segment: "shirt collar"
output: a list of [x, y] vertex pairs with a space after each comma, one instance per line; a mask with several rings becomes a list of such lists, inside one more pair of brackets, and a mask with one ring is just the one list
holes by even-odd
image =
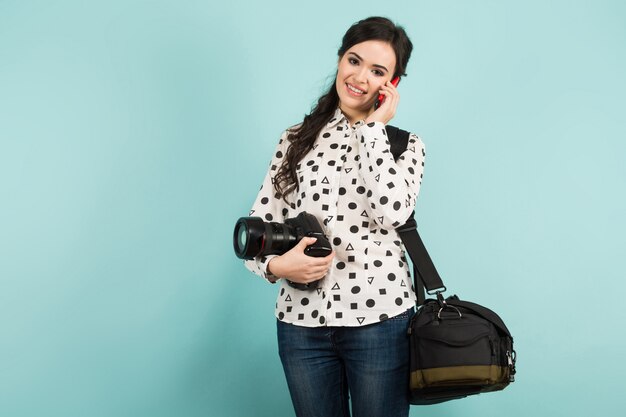
[[[337, 107], [333, 115], [327, 124], [327, 128], [331, 128], [337, 125], [341, 122], [343, 121], [349, 125], [347, 118], [343, 113], [339, 107]], [[355, 123], [352, 127], [354, 129], [364, 124], [364, 120], [360, 120]]]
[[345, 116], [339, 107], [337, 107], [333, 115], [327, 124], [327, 128], [331, 128], [335, 126], [345, 119], [347, 120]]

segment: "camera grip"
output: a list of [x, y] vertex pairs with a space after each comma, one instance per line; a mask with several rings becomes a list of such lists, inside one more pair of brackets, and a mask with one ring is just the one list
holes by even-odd
[[313, 237], [317, 239], [314, 243], [305, 248], [304, 253], [309, 256], [316, 257], [323, 257], [327, 256], [332, 252], [332, 248], [329, 242], [323, 233], [315, 232], [311, 232], [307, 233], [307, 237]]

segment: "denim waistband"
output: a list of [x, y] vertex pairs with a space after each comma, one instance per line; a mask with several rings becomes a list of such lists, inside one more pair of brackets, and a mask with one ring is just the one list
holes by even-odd
[[397, 315], [390, 318], [391, 319], [399, 319], [397, 320], [405, 319], [411, 317], [414, 311], [414, 307], [412, 307]]

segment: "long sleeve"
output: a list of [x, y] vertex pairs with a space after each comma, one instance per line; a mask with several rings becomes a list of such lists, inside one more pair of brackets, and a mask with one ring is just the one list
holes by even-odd
[[[288, 212], [287, 206], [282, 198], [277, 197], [274, 185], [274, 178], [278, 171], [286, 153], [288, 141], [287, 138], [288, 131], [284, 131], [276, 148], [266, 175], [248, 216], [260, 217], [266, 222], [283, 222]], [[279, 278], [267, 272], [267, 266], [270, 260], [278, 255], [259, 256], [252, 260], [245, 260], [244, 263], [249, 270], [273, 283]]]
[[386, 229], [392, 229], [404, 224], [414, 209], [421, 184], [424, 166], [425, 152], [425, 146], [419, 137], [414, 134], [410, 134], [406, 152], [405, 150], [395, 162], [391, 151], [384, 124], [380, 122], [372, 122], [359, 127], [358, 137], [359, 141], [359, 173], [364, 182], [370, 207], [371, 216], [377, 224]]

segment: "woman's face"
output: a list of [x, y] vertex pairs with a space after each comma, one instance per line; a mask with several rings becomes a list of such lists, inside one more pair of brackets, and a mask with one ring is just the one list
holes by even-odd
[[392, 78], [396, 62], [395, 52], [389, 43], [377, 40], [370, 40], [352, 46], [339, 60], [336, 84], [336, 88], [339, 98], [339, 106], [352, 123], [360, 119], [364, 119], [374, 110], [373, 106], [379, 94], [380, 87]]

